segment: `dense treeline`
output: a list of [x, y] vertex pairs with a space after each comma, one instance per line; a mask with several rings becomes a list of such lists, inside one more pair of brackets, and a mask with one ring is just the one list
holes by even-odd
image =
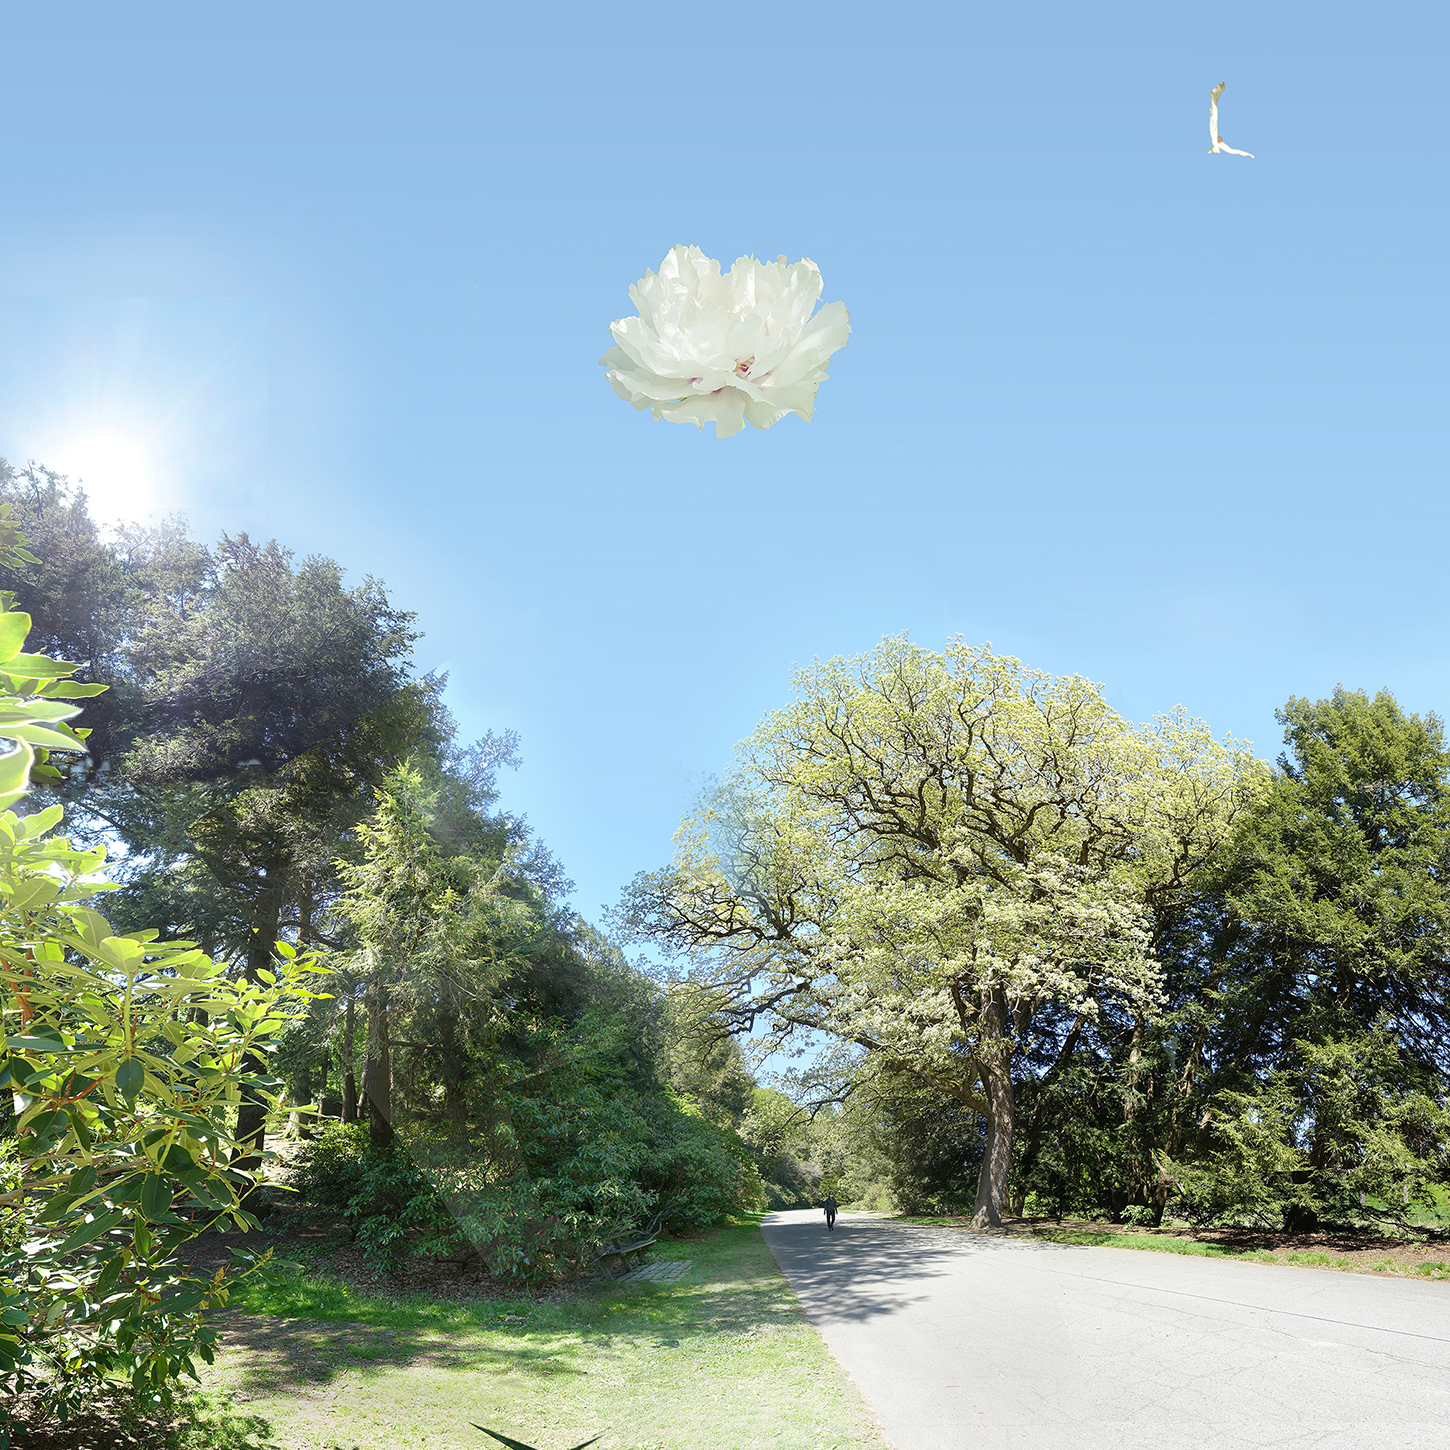
[[[250, 1173], [278, 1134], [314, 1138], [317, 1108], [332, 1124], [298, 1159], [298, 1185], [312, 1206], [344, 1215], [369, 1253], [389, 1263], [410, 1252], [474, 1263], [499, 1277], [540, 1278], [586, 1262], [602, 1245], [654, 1220], [686, 1228], [756, 1202], [757, 1178], [738, 1134], [674, 1096], [668, 1079], [669, 1015], [661, 991], [565, 905], [570, 883], [522, 821], [497, 808], [496, 774], [517, 761], [512, 735], [461, 745], [441, 700], [445, 680], [412, 672], [413, 621], [372, 578], [348, 588], [338, 565], [237, 536], [206, 549], [173, 523], [103, 535], [66, 481], [33, 466], [0, 479], [38, 563], [8, 572], [38, 646], [83, 664], [76, 677], [107, 688], [87, 709], [88, 753], [57, 757], [58, 778], [36, 783], [35, 796], [63, 802], [72, 838], [111, 850], [118, 887], [107, 906], [117, 930], [148, 928], [196, 942], [243, 982], [267, 982], [278, 939], [325, 951], [332, 987], [253, 1067], [280, 1077], [293, 1111], [288, 1123], [258, 1089], [243, 1094], [235, 1136], [250, 1147], [232, 1166]], [[266, 1215], [274, 1203], [252, 1191], [248, 1209]]]
[[1391, 696], [1339, 690], [1327, 701], [1290, 700], [1280, 713], [1286, 747], [1276, 770], [1259, 776], [1230, 837], [1177, 898], [1159, 907], [1153, 926], [1166, 999], [1152, 1020], [1048, 1038], [1024, 1082], [1025, 1120], [1016, 1158], [1018, 1200], [1030, 1194], [1054, 1212], [1095, 1210], [1159, 1220], [1166, 1208], [1193, 1221], [1249, 1221], [1308, 1229], [1323, 1221], [1400, 1223], [1443, 1204], [1450, 1159], [1446, 1010], [1450, 1003], [1450, 762], [1438, 719], [1405, 714]]
[[[982, 1223], [1023, 1212], [1288, 1226], [1441, 1224], [1450, 1169], [1450, 758], [1437, 717], [1406, 714], [1386, 691], [1285, 704], [1285, 752], [1272, 768], [1179, 714], [1132, 726], [1084, 679], [1053, 679], [982, 649], [921, 650], [902, 640], [801, 674], [795, 703], [769, 717], [682, 830], [678, 858], [628, 891], [619, 927], [688, 958], [683, 973], [647, 973], [567, 907], [570, 883], [524, 822], [499, 807], [498, 772], [518, 763], [512, 734], [461, 744], [437, 678], [413, 671], [414, 622], [373, 578], [348, 586], [338, 564], [234, 536], [206, 548], [173, 523], [102, 533], [65, 479], [0, 463], [8, 685], [13, 738], [55, 747], [31, 783], [33, 817], [0, 830], [78, 875], [107, 854], [106, 919], [6, 877], [4, 942], [9, 1082], [35, 1089], [0, 1107], [0, 1246], [14, 1249], [37, 1222], [104, 1224], [72, 1305], [38, 1282], [0, 1282], [19, 1356], [57, 1364], [83, 1339], [96, 1374], [117, 1364], [118, 1346], [89, 1330], [124, 1261], [158, 1276], [203, 1213], [252, 1224], [281, 1201], [262, 1186], [281, 1146], [298, 1205], [341, 1218], [380, 1265], [414, 1255], [527, 1282], [581, 1271], [611, 1246], [662, 1225], [684, 1231], [752, 1206], [805, 1206], [827, 1193], [868, 1206], [969, 1211]], [[138, 1289], [129, 1363], [160, 1384], [207, 1335], [198, 1317], [182, 1335]], [[76, 1108], [51, 1060], [102, 1029], [116, 1038], [91, 1068], [109, 1106]], [[218, 1076], [192, 1139], [157, 1148], [156, 1128], [196, 1062]], [[107, 1004], [124, 975], [134, 967], [150, 1057]], [[102, 965], [84, 1005], [56, 985], [90, 951]], [[753, 1064], [799, 1046], [796, 1069], [764, 1087]], [[83, 1161], [99, 1131], [111, 1133], [110, 1188]], [[308, 995], [305, 948], [328, 970], [325, 995]], [[191, 1288], [193, 1319], [223, 1300]], [[53, 1236], [59, 1264], [78, 1244]]]
[[1441, 1221], [1449, 1172], [1450, 760], [1439, 719], [1404, 713], [1391, 696], [1338, 689], [1327, 701], [1290, 700], [1281, 712], [1286, 750], [1273, 770], [1177, 715], [1137, 728], [1117, 718], [1085, 680], [1055, 680], [983, 651], [955, 645], [942, 656], [891, 640], [874, 654], [802, 672], [794, 705], [773, 714], [741, 749], [741, 765], [686, 823], [674, 865], [636, 880], [628, 902], [636, 931], [693, 959], [692, 979], [728, 1022], [766, 1024], [775, 1044], [827, 1034], [842, 1045], [801, 1083], [803, 1099], [843, 1105], [827, 1121], [833, 1142], [847, 1141], [854, 1172], [906, 1206], [965, 1208], [986, 1223], [1009, 1211], [1250, 1222], [1276, 1227]]

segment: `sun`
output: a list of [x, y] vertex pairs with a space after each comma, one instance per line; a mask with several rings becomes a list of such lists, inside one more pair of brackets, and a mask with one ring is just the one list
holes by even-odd
[[137, 520], [158, 508], [160, 492], [155, 466], [147, 448], [133, 436], [117, 431], [95, 431], [78, 436], [55, 455], [55, 467], [87, 491], [93, 516], [105, 520], [113, 518]]

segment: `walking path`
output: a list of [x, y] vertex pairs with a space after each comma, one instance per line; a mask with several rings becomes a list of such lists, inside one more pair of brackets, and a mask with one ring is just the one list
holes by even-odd
[[872, 1407], [893, 1450], [1154, 1450], [1177, 1445], [1207, 1450], [1442, 1450], [1450, 1444], [1450, 1285], [1125, 1250], [1076, 1247], [946, 1229], [920, 1228], [844, 1213], [829, 1234], [818, 1210], [768, 1214], [763, 1235], [805, 1310]]

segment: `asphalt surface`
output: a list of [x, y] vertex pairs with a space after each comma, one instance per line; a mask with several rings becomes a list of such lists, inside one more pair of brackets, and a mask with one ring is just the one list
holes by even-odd
[[1126, 1250], [1064, 1246], [955, 1230], [920, 1228], [844, 1213], [829, 1234], [819, 1210], [769, 1214], [763, 1235], [805, 1310], [867, 1399], [893, 1450], [1131, 1450], [1185, 1446], [1195, 1450], [1410, 1450], [1450, 1448], [1450, 1285]]

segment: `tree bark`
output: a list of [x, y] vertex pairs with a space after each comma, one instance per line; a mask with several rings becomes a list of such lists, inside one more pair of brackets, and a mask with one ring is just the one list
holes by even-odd
[[1000, 1226], [1011, 1161], [1015, 1106], [1010, 1069], [1010, 1049], [1003, 1030], [1002, 1003], [992, 1000], [984, 1005], [982, 1016], [982, 1036], [978, 1045], [978, 1059], [987, 1107], [987, 1142], [980, 1173], [971, 1227], [979, 1228]]
[[311, 1107], [314, 1100], [311, 1064], [303, 1061], [295, 1066], [292, 1074], [291, 1095], [294, 1111], [292, 1117], [292, 1127], [296, 1137], [310, 1136], [312, 1117], [304, 1110]]
[[[238, 1108], [236, 1138], [240, 1146], [233, 1153], [230, 1166], [235, 1170], [255, 1175], [261, 1172], [265, 1147], [265, 1130], [267, 1106], [255, 1088], [243, 1088]], [[248, 944], [245, 968], [246, 981], [256, 983], [261, 981], [260, 972], [271, 967], [280, 914], [280, 903], [273, 898], [267, 918], [254, 929]], [[262, 1200], [258, 1185], [254, 1183], [240, 1194], [241, 1206], [259, 1218], [267, 1216], [267, 1206]], [[248, 1072], [260, 1077], [268, 1075], [269, 1065], [263, 1054], [247, 1054], [245, 1065]]]
[[355, 1015], [355, 1001], [350, 995], [345, 1007], [344, 1045], [342, 1099], [342, 1123], [352, 1123], [359, 1120], [359, 1104], [357, 1082], [354, 1066], [355, 1062], [354, 1027]]
[[368, 998], [368, 1031], [363, 1083], [363, 1093], [368, 1107], [369, 1139], [372, 1147], [381, 1150], [391, 1147], [393, 1141], [390, 1048], [388, 1039], [389, 1023], [386, 989], [382, 982], [375, 980], [370, 987]]
[[[1143, 1148], [1138, 1130], [1137, 1119], [1140, 1095], [1143, 1025], [1142, 1018], [1136, 1018], [1130, 1041], [1128, 1062], [1124, 1074], [1123, 1114], [1128, 1138], [1129, 1152], [1126, 1162], [1129, 1179], [1126, 1195], [1127, 1200], [1135, 1203], [1141, 1198], [1147, 1201], [1145, 1186], [1147, 1176], [1143, 1159]], [[1115, 1206], [1111, 1219], [1114, 1223], [1122, 1222], [1123, 1208]]]
[[467, 1142], [467, 1108], [464, 1088], [465, 1068], [464, 1057], [457, 1040], [454, 1017], [446, 1002], [438, 1020], [438, 1031], [441, 1054], [441, 1074], [444, 1093], [443, 1111], [449, 1142], [460, 1147]]

